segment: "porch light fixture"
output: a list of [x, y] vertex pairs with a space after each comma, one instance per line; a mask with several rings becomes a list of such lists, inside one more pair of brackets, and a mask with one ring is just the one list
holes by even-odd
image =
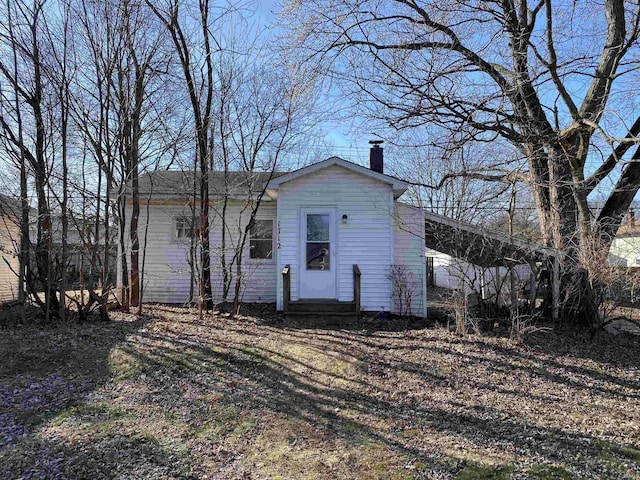
[[347, 224], [348, 216], [345, 214], [343, 214], [342, 217], [342, 222], [343, 224]]

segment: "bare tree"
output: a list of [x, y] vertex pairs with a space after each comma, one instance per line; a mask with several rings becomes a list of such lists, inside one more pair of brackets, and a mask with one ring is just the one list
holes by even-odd
[[[482, 149], [474, 149], [448, 144], [441, 146], [429, 145], [427, 138], [416, 146], [416, 139], [419, 135], [413, 134], [410, 145], [404, 144], [404, 140], [396, 138], [391, 141], [396, 144], [388, 156], [391, 161], [389, 166], [392, 173], [411, 183], [407, 196], [411, 203], [437, 214], [469, 223], [482, 224], [486, 219], [495, 216], [496, 205], [502, 205], [507, 182], [486, 182], [468, 175], [460, 175], [452, 172], [471, 172], [486, 171], [492, 168], [507, 168], [512, 171], [513, 166], [506, 167], [503, 159], [498, 166], [495, 161], [488, 165], [486, 159], [499, 157], [489, 145], [482, 145]], [[427, 129], [429, 137], [442, 133], [441, 129]]]
[[[99, 239], [101, 225], [103, 229], [104, 246], [95, 259], [102, 259], [100, 266], [100, 282], [104, 291], [109, 286], [112, 275], [110, 259], [112, 247], [112, 200], [117, 201], [116, 217], [119, 221], [120, 245], [124, 244], [124, 223], [126, 219], [123, 196], [124, 184], [118, 170], [118, 131], [115, 125], [117, 104], [115, 100], [113, 77], [117, 68], [118, 52], [122, 49], [121, 36], [117, 35], [115, 24], [118, 17], [112, 14], [110, 3], [77, 2], [74, 6], [74, 20], [78, 23], [79, 39], [82, 45], [77, 46], [83, 53], [79, 60], [81, 66], [75, 86], [75, 102], [72, 114], [79, 139], [83, 147], [83, 157], [89, 155], [97, 167], [95, 206], [95, 237]], [[128, 306], [128, 279], [125, 256], [123, 255], [122, 275], [123, 285], [120, 295], [123, 303]]]
[[[18, 165], [19, 173], [21, 210], [20, 215], [19, 264], [18, 281], [18, 298], [22, 305], [22, 317], [25, 321], [25, 312], [24, 308], [27, 298], [27, 287], [26, 282], [27, 271], [30, 255], [29, 224], [29, 215], [30, 211], [28, 198], [27, 175], [27, 167], [25, 153], [21, 147], [24, 143], [24, 139], [21, 106], [21, 98], [17, 89], [11, 87], [7, 93], [3, 87], [1, 91], [2, 112], [6, 112], [6, 103], [13, 106], [14, 117], [17, 133], [15, 139], [3, 137], [5, 149]], [[7, 27], [6, 36], [3, 41], [13, 47], [16, 38], [13, 29], [14, 9], [11, 3], [7, 2], [6, 9]], [[11, 74], [16, 80], [19, 76], [18, 48], [10, 48], [12, 55]], [[9, 64], [5, 64], [5, 68], [9, 69]]]
[[[0, 73], [4, 81], [17, 95], [18, 99], [14, 105], [5, 103], [5, 107], [17, 107], [0, 111], [0, 128], [5, 139], [18, 153], [17, 158], [25, 162], [33, 173], [38, 212], [35, 254], [36, 271], [27, 268], [26, 275], [29, 290], [34, 293], [37, 284], [43, 288], [44, 298], [34, 294], [35, 301], [43, 308], [47, 319], [59, 316], [60, 310], [54, 276], [52, 252], [52, 220], [49, 202], [49, 175], [51, 167], [50, 154], [47, 150], [52, 145], [50, 127], [47, 123], [48, 116], [47, 85], [46, 72], [41, 53], [43, 41], [43, 31], [45, 23], [44, 1], [35, 1], [30, 3], [17, 1], [6, 3], [7, 12], [13, 12], [15, 29], [10, 29], [7, 36], [3, 36], [4, 47], [13, 53], [13, 59], [0, 57]], [[24, 125], [30, 125], [28, 132]]]
[[168, 55], [164, 50], [162, 30], [154, 15], [144, 6], [124, 0], [116, 3], [77, 3], [76, 17], [82, 29], [83, 76], [77, 83], [78, 92], [74, 117], [75, 123], [93, 159], [99, 168], [97, 172], [97, 195], [95, 199], [96, 236], [105, 242], [101, 252], [95, 251], [95, 264], [101, 272], [101, 284], [106, 287], [112, 277], [110, 270], [112, 218], [116, 218], [119, 241], [119, 277], [121, 281], [121, 299], [124, 310], [137, 305], [140, 313], [142, 292], [139, 229], [140, 200], [138, 190], [138, 178], [141, 172], [159, 168], [162, 163], [170, 164], [171, 150], [175, 148], [174, 141], [170, 134], [171, 114], [168, 110], [175, 95], [166, 92], [165, 80], [167, 73]]
[[118, 82], [117, 92], [121, 125], [120, 136], [120, 144], [124, 178], [130, 184], [132, 210], [129, 227], [131, 252], [130, 263], [130, 291], [129, 302], [131, 306], [140, 306], [140, 245], [138, 227], [140, 212], [139, 183], [139, 173], [142, 161], [141, 144], [144, 132], [143, 125], [146, 103], [150, 101], [149, 79], [153, 74], [155, 57], [157, 57], [161, 38], [153, 31], [145, 17], [147, 10], [127, 0], [123, 0], [120, 5], [121, 19], [120, 33], [122, 37], [124, 48], [117, 74]]
[[54, 150], [54, 157], [59, 157], [60, 171], [60, 188], [52, 187], [51, 192], [59, 206], [60, 230], [60, 248], [53, 259], [55, 262], [53, 274], [59, 281], [58, 287], [60, 302], [60, 317], [65, 321], [67, 310], [66, 298], [69, 280], [68, 273], [69, 202], [70, 183], [69, 179], [70, 115], [72, 103], [71, 90], [75, 69], [73, 40], [73, 30], [71, 24], [71, 4], [67, 1], [61, 1], [56, 6], [59, 10], [50, 16], [60, 16], [50, 26], [48, 21], [44, 27], [45, 47], [49, 62], [46, 67], [47, 77], [53, 86], [56, 108], [50, 110], [51, 117], [50, 122], [53, 127], [57, 125], [59, 142], [59, 155]]
[[193, 114], [196, 139], [196, 161], [199, 166], [200, 198], [200, 256], [201, 272], [199, 282], [200, 288], [199, 303], [201, 316], [203, 306], [210, 310], [213, 306], [211, 279], [210, 230], [209, 225], [209, 174], [213, 147], [210, 131], [212, 127], [212, 105], [214, 92], [212, 56], [216, 47], [214, 34], [215, 28], [214, 23], [224, 17], [224, 10], [216, 15], [212, 15], [209, 0], [199, 0], [197, 12], [197, 21], [199, 28], [197, 40], [193, 36], [187, 36], [184, 25], [186, 20], [180, 7], [182, 3], [176, 0], [171, 0], [162, 4], [145, 0], [148, 6], [165, 26], [171, 38], [181, 66]]
[[[0, 57], [0, 141], [20, 173], [22, 204], [21, 291], [28, 290], [49, 316], [66, 316], [66, 292], [72, 283], [68, 268], [73, 255], [80, 254], [80, 288], [89, 292], [89, 302], [76, 301], [78, 311], [82, 317], [98, 304], [105, 319], [113, 267], [109, 260], [112, 250], [112, 230], [119, 228], [124, 306], [141, 305], [144, 253], [141, 270], [138, 216], [140, 209], [136, 183], [141, 172], [168, 167], [185, 147], [178, 144], [186, 129], [176, 105], [170, 49], [164, 48], [165, 28], [145, 5], [124, 0], [114, 3], [55, 0], [44, 1], [8, 0], [1, 9], [11, 21], [0, 28], [0, 49], [10, 54]], [[32, 185], [38, 204], [36, 246], [30, 249], [29, 200]], [[77, 244], [72, 246], [70, 238], [78, 234]], [[209, 154], [204, 168], [212, 161]], [[54, 242], [61, 242], [61, 248], [54, 247]]]
[[[561, 265], [562, 285], [568, 285], [581, 267], [577, 253], [596, 235], [604, 245], [609, 244], [640, 185], [640, 151], [637, 147], [640, 120], [630, 104], [618, 103], [619, 94], [637, 83], [637, 60], [640, 19], [638, 5], [617, 0], [605, 0], [600, 4], [506, 1], [484, 2], [468, 4], [399, 0], [354, 2], [347, 0], [328, 5], [313, 0], [289, 3], [288, 23], [300, 36], [310, 56], [333, 66], [333, 73], [351, 81], [367, 99], [370, 114], [399, 129], [437, 123], [464, 141], [505, 141], [516, 147], [526, 163], [526, 175], [536, 203], [543, 242], [567, 253]], [[568, 299], [564, 311], [568, 320], [596, 321], [590, 317], [589, 295]], [[594, 220], [588, 207], [587, 196], [597, 188], [604, 189], [609, 178], [614, 178], [604, 207]], [[622, 159], [631, 148], [635, 148], [630, 162]], [[500, 181], [510, 174], [498, 173], [492, 178]], [[576, 310], [578, 300], [586, 307]]]
[[[217, 250], [222, 278], [223, 300], [227, 299], [233, 287], [233, 315], [238, 313], [246, 281], [251, 272], [251, 266], [244, 263], [247, 256], [252, 259], [255, 252], [249, 251], [251, 234], [256, 232], [256, 217], [264, 199], [268, 182], [276, 172], [284, 156], [294, 147], [301, 136], [314, 124], [313, 107], [313, 81], [298, 68], [284, 68], [285, 63], [277, 54], [269, 50], [267, 32], [254, 31], [241, 14], [234, 17], [240, 28], [229, 28], [233, 32], [219, 39], [220, 50], [214, 64], [218, 95], [214, 100], [217, 127], [215, 132], [216, 152], [214, 163], [221, 172], [222, 180], [219, 191], [215, 193], [219, 200], [215, 213], [221, 229], [220, 245]], [[233, 215], [229, 212], [233, 202]], [[247, 36], [254, 39], [248, 43]], [[268, 258], [275, 253], [269, 251]]]

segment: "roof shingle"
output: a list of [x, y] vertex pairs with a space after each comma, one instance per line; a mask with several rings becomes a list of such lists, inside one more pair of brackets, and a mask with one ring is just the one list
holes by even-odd
[[[139, 179], [139, 193], [142, 198], [151, 196], [155, 199], [186, 199], [192, 197], [194, 189], [199, 196], [200, 180], [200, 174], [192, 171], [178, 171], [164, 170], [141, 175]], [[211, 197], [222, 197], [227, 192], [229, 198], [247, 199], [249, 191], [253, 197], [258, 195], [269, 180], [285, 173], [285, 172], [226, 172], [209, 172], [209, 193]], [[127, 193], [131, 194], [131, 186], [130, 181], [127, 185]]]

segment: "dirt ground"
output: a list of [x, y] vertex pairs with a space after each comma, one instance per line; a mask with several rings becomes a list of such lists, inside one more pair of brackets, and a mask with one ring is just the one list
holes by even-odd
[[601, 334], [593, 341], [579, 335], [540, 332], [519, 345], [500, 335], [459, 337], [445, 328], [403, 328], [370, 321], [344, 329], [313, 329], [286, 323], [270, 309], [248, 309], [237, 319], [219, 313], [199, 321], [194, 309], [160, 306], [146, 307], [142, 318], [112, 311], [112, 322], [58, 325], [20, 325], [0, 316], [0, 478], [243, 479], [420, 479], [557, 479], [590, 478], [633, 479], [640, 478], [640, 346], [636, 336]]

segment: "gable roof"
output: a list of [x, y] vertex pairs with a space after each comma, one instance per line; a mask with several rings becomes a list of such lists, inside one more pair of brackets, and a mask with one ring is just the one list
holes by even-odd
[[276, 198], [278, 189], [281, 184], [288, 182], [332, 166], [338, 166], [348, 170], [374, 179], [390, 185], [393, 191], [394, 198], [397, 198], [405, 192], [410, 184], [392, 176], [385, 174], [376, 172], [370, 169], [354, 163], [345, 160], [339, 157], [334, 156], [325, 160], [282, 175], [275, 178], [270, 181], [267, 187], [267, 191], [272, 198]]
[[[376, 172], [370, 169], [334, 156], [322, 161], [291, 172], [227, 172], [225, 182], [225, 173], [217, 171], [209, 172], [209, 193], [212, 198], [222, 198], [225, 193], [225, 183], [229, 198], [245, 200], [249, 194], [253, 197], [257, 196], [268, 182], [266, 194], [273, 199], [277, 198], [277, 189], [281, 184], [335, 165], [390, 185], [396, 198], [403, 194], [408, 187], [408, 183], [389, 175]], [[141, 174], [139, 178], [139, 193], [142, 201], [150, 197], [156, 200], [186, 200], [192, 197], [194, 185], [194, 171], [164, 170]], [[196, 192], [199, 192], [200, 173], [195, 171]], [[125, 192], [130, 196], [132, 183], [128, 182]]]

